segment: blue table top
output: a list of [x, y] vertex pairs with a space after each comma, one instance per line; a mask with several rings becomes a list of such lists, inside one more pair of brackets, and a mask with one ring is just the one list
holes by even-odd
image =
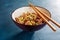
[[[0, 0], [0, 40], [60, 40], [60, 29], [56, 26], [54, 24], [50, 23], [53, 25], [54, 25], [54, 27], [58, 28], [57, 29], [57, 30], [58, 31], [54, 32], [50, 29], [48, 25], [47, 25], [43, 28], [42, 29], [35, 32], [27, 32], [23, 31], [15, 25], [11, 18], [11, 13], [16, 9], [23, 6], [27, 6], [28, 4], [28, 0]], [[30, 0], [34, 5], [41, 6], [47, 9], [51, 12], [52, 16], [52, 18], [58, 22], [59, 23], [60, 23], [59, 19], [60, 20], [59, 16], [60, 18], [59, 14], [60, 16], [60, 0]]]

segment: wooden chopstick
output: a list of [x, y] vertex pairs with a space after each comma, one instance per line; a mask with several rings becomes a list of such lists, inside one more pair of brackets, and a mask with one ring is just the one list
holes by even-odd
[[33, 6], [30, 2], [29, 5], [35, 12], [39, 14], [39, 15], [49, 26], [55, 33], [56, 29], [56, 28], [51, 25], [45, 18], [35, 7], [36, 6]]

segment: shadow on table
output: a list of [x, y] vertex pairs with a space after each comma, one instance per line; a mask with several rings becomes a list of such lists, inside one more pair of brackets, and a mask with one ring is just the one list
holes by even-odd
[[33, 37], [34, 32], [29, 32], [23, 31], [18, 34], [9, 39], [10, 40], [32, 40], [32, 35]]

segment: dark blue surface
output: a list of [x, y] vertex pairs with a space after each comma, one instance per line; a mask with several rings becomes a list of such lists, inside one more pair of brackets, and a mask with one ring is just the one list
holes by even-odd
[[[27, 6], [28, 5], [28, 1], [26, 0], [0, 0], [0, 40], [60, 40], [60, 31], [59, 27], [58, 29], [55, 25], [53, 26], [57, 28], [57, 32], [53, 32], [49, 27], [49, 26], [46, 25], [45, 27], [38, 31], [34, 32], [25, 32], [23, 31], [14, 24], [11, 18], [11, 13], [16, 9], [23, 6]], [[52, 16], [52, 18], [58, 22], [59, 24], [60, 22], [60, 0], [30, 0], [34, 5], [41, 6], [47, 9], [51, 12]]]

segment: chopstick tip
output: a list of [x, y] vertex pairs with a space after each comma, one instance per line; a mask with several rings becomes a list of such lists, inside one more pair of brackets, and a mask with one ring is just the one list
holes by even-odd
[[52, 30], [55, 32], [56, 32], [56, 29]]

